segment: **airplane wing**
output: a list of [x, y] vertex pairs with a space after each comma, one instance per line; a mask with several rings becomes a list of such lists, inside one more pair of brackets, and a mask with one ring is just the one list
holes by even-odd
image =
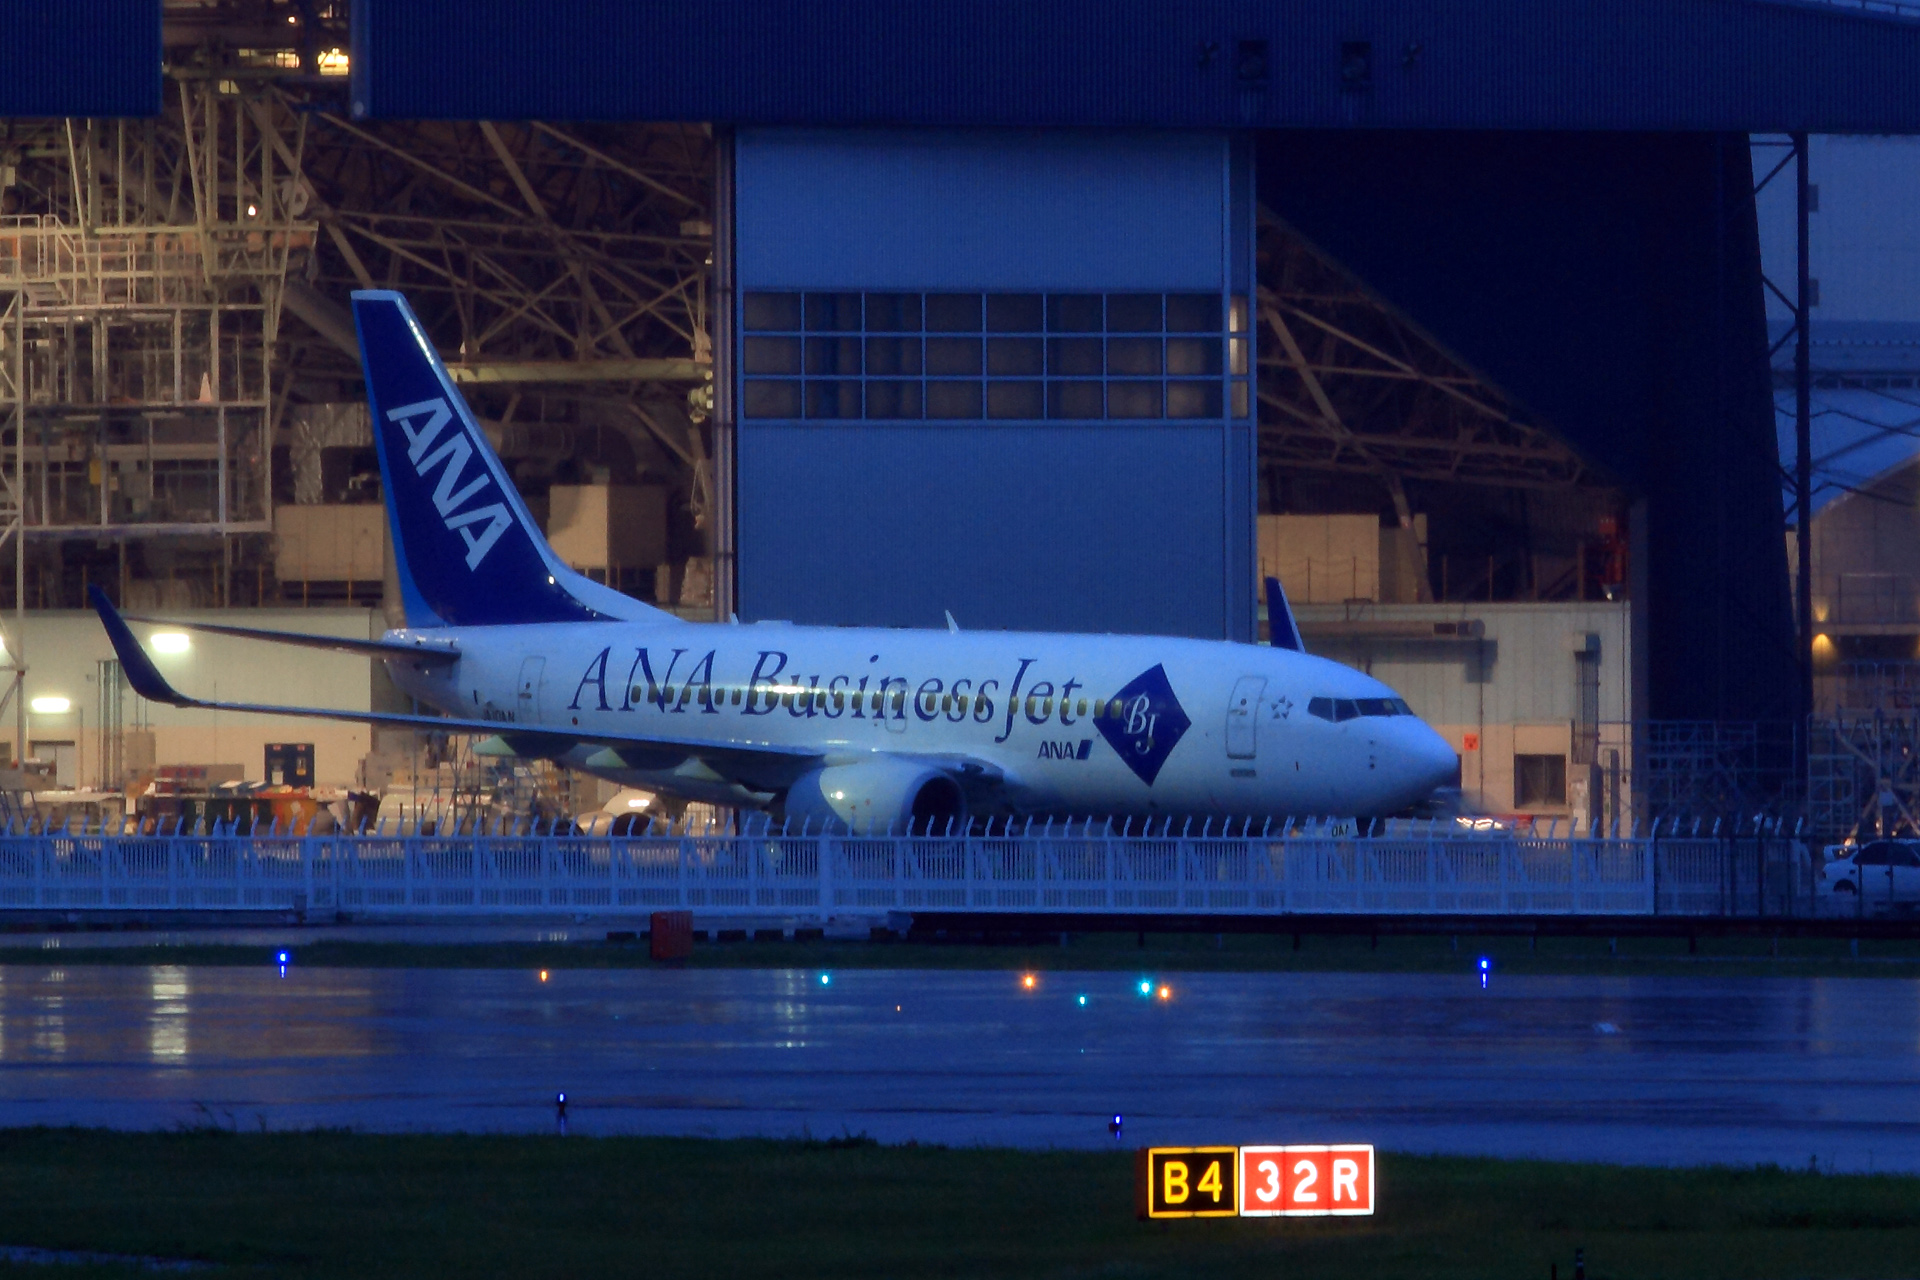
[[[688, 759], [699, 759], [716, 773], [758, 790], [780, 790], [836, 752], [764, 741], [715, 744], [709, 741], [654, 735], [606, 735], [570, 729], [435, 715], [332, 709], [208, 700], [188, 697], [172, 687], [97, 585], [89, 587], [90, 601], [101, 620], [127, 680], [138, 695], [151, 701], [182, 707], [361, 723], [408, 729], [498, 736], [518, 755], [561, 755], [576, 745], [591, 744], [609, 749], [625, 764], [638, 770], [667, 770]], [[962, 756], [915, 756], [949, 770], [968, 787], [993, 786], [1002, 780], [998, 768]], [[369, 649], [375, 642], [328, 643], [314, 647], [339, 647], [351, 652], [446, 661], [459, 655], [451, 651], [388, 644]], [[202, 629], [263, 639], [277, 639], [277, 633], [209, 625]], [[310, 641], [329, 641], [324, 637], [298, 637]]]
[[[436, 715], [346, 710], [208, 700], [185, 696], [171, 686], [97, 585], [89, 587], [90, 601], [100, 617], [129, 684], [142, 698], [175, 706], [371, 724], [402, 728], [499, 735], [523, 748], [562, 751], [576, 744], [593, 743], [617, 747], [630, 744], [707, 757], [749, 756], [811, 761], [820, 757], [820, 751], [772, 743], [729, 744], [722, 747], [701, 740], [582, 733], [577, 730]], [[410, 646], [392, 646], [402, 651], [397, 655], [383, 648], [381, 656], [420, 657]]]
[[460, 655], [457, 647], [451, 641], [430, 641], [423, 638], [410, 641], [369, 640], [250, 628], [203, 622], [172, 620], [136, 615], [125, 615], [126, 621], [318, 649], [350, 653], [380, 658], [404, 658], [432, 663], [455, 661]]

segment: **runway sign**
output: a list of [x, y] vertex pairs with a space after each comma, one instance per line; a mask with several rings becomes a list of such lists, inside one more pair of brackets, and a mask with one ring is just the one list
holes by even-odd
[[1247, 1216], [1315, 1216], [1370, 1215], [1374, 1213], [1373, 1149], [1371, 1145], [1337, 1145], [1329, 1146], [1254, 1146], [1239, 1148], [1240, 1215]]
[[1239, 1211], [1236, 1191], [1237, 1147], [1148, 1148], [1137, 1154], [1136, 1209], [1145, 1218], [1235, 1217]]

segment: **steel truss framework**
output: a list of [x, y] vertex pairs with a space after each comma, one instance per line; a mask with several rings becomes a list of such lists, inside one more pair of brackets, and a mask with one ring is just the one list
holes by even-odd
[[1414, 480], [1554, 490], [1599, 483], [1579, 456], [1492, 385], [1474, 373], [1264, 208], [1259, 216], [1260, 422], [1262, 460], [1269, 465], [1374, 476], [1386, 487], [1404, 523], [1409, 514], [1403, 483]]

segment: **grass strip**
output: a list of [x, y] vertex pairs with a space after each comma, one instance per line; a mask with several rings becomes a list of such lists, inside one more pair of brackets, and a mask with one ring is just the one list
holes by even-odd
[[[1920, 1253], [1920, 1179], [1755, 1169], [1670, 1170], [1381, 1154], [1373, 1218], [1140, 1222], [1133, 1219], [1130, 1152], [1040, 1152], [790, 1141], [190, 1131], [151, 1133], [39, 1129], [0, 1132], [0, 1244], [217, 1263], [216, 1275], [322, 1277], [891, 1277], [1286, 1276], [1291, 1280], [1411, 1277], [1570, 1277], [1577, 1247], [1593, 1280], [1910, 1277]], [[60, 1268], [59, 1276], [135, 1274], [127, 1268]]]
[[[1749, 938], [1606, 938], [1427, 936], [1387, 937], [1302, 935], [1297, 949], [1290, 935], [1134, 934], [1072, 934], [1066, 946], [1053, 941], [988, 942], [738, 940], [696, 943], [689, 968], [1037, 970], [1086, 971], [1470, 973], [1484, 955], [1499, 973], [1539, 975], [1861, 977], [1920, 979], [1920, 941], [1863, 939], [1856, 946], [1843, 939], [1779, 939]], [[467, 943], [337, 941], [318, 935], [287, 948], [293, 964], [312, 967], [379, 968], [608, 969], [652, 966], [645, 942]], [[0, 946], [0, 965], [265, 965], [275, 962], [277, 948], [212, 944], [99, 946], [55, 934], [59, 947]]]

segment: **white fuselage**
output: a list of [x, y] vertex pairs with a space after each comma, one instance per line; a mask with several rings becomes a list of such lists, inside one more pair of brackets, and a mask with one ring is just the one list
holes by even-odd
[[619, 783], [717, 803], [763, 805], [775, 800], [797, 770], [763, 765], [720, 773], [679, 747], [650, 748], [647, 739], [764, 751], [772, 747], [840, 765], [890, 755], [950, 763], [958, 775], [974, 772], [975, 812], [1095, 815], [1377, 815], [1404, 809], [1446, 783], [1457, 769], [1453, 750], [1382, 683], [1334, 662], [1285, 649], [1176, 638], [711, 624], [606, 622], [398, 631], [388, 638], [452, 640], [462, 656], [443, 666], [388, 660], [403, 689], [448, 714], [497, 722], [510, 743], [516, 726], [579, 731], [584, 742], [560, 757], [563, 762]]

